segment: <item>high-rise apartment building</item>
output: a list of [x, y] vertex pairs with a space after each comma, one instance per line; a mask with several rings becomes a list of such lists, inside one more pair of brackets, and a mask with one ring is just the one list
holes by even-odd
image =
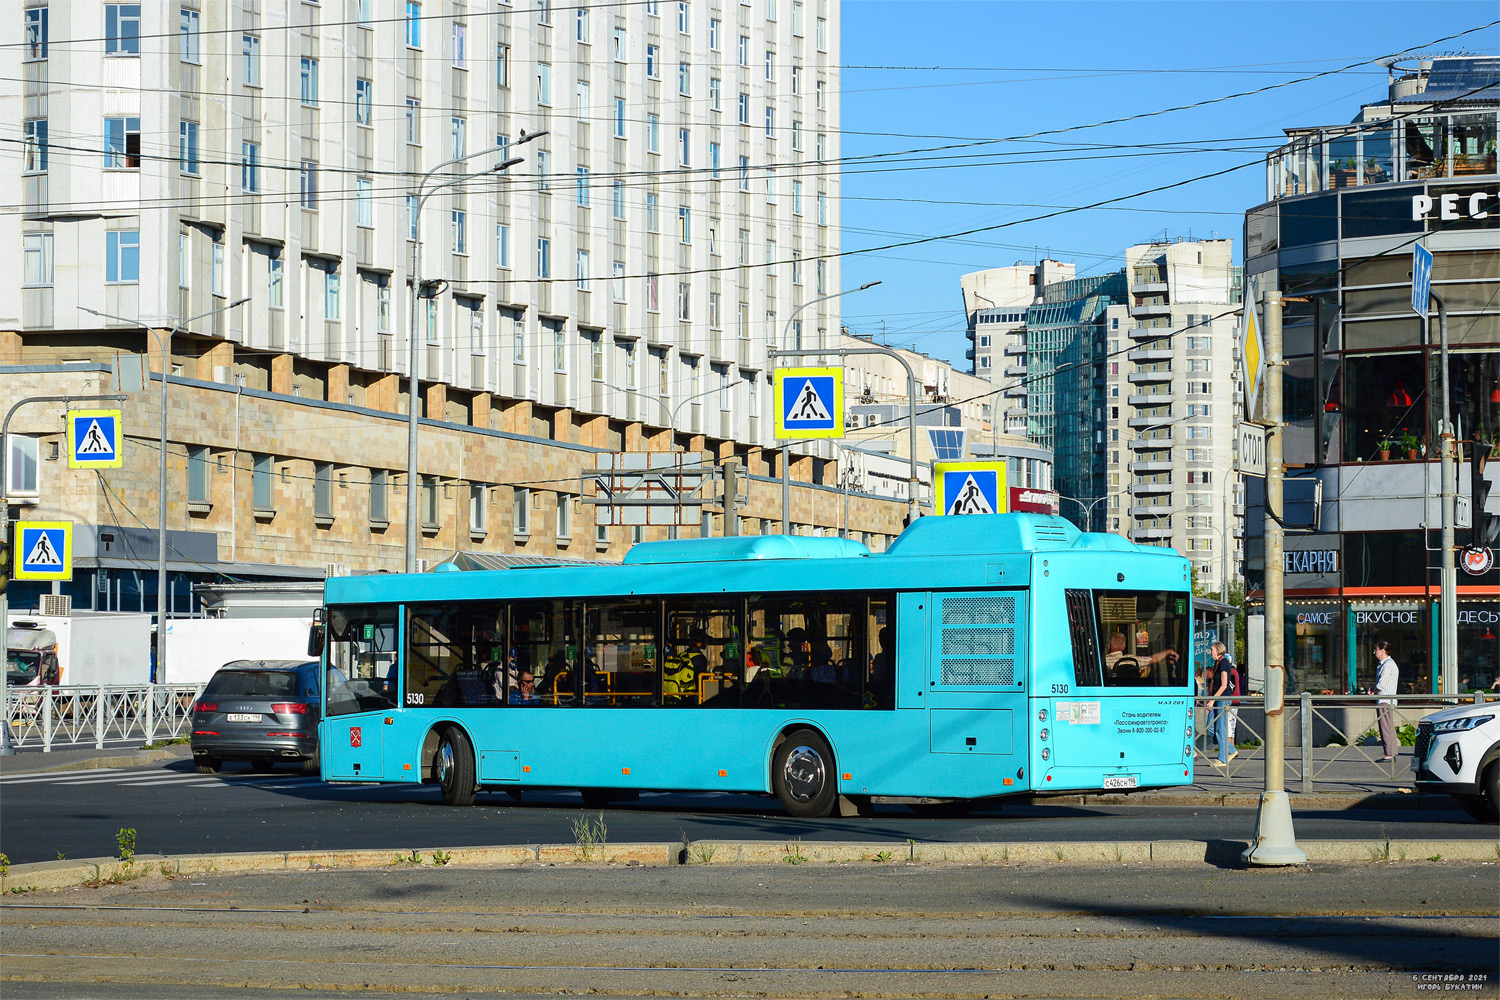
[[1099, 496], [1108, 521], [1104, 527], [1140, 543], [1172, 546], [1191, 560], [1199, 587], [1216, 594], [1241, 578], [1243, 555], [1243, 486], [1233, 467], [1235, 407], [1238, 397], [1234, 362], [1240, 277], [1228, 239], [1139, 245], [1127, 249], [1122, 277], [1127, 300], [1108, 308], [1104, 316], [1106, 343], [1094, 413], [1102, 419], [1104, 484]]
[[[127, 464], [103, 481], [47, 462], [59, 445], [54, 416], [28, 406], [16, 416], [10, 494], [35, 514], [73, 520], [82, 539], [76, 594], [82, 606], [154, 607], [155, 519], [165, 503], [171, 549], [195, 555], [169, 571], [178, 609], [191, 607], [190, 582], [227, 574], [260, 578], [401, 568], [409, 492], [418, 491], [422, 562], [469, 548], [514, 557], [621, 558], [627, 545], [669, 530], [595, 526], [578, 479], [598, 451], [683, 449], [742, 459], [753, 483], [744, 531], [779, 525], [779, 452], [772, 444], [768, 344], [812, 349], [837, 342], [839, 285], [839, 5], [837, 0], [656, 0], [612, 6], [469, 0], [148, 0], [132, 3], [27, 0], [0, 13], [21, 43], [0, 50], [0, 98], [14, 151], [0, 177], [8, 212], [0, 224], [0, 366], [0, 406], [27, 394], [126, 392]], [[846, 523], [885, 539], [899, 529], [899, 503], [833, 504], [833, 446], [822, 442], [790, 449], [795, 523], [809, 533]], [[419, 351], [420, 479], [406, 478], [409, 331]], [[171, 339], [166, 458], [155, 446], [162, 345]], [[420, 235], [422, 295], [413, 296], [411, 267]], [[158, 461], [167, 464], [167, 496], [155, 488]]]
[[1075, 264], [1046, 259], [1032, 264], [1022, 263], [963, 275], [960, 279], [970, 344], [964, 355], [971, 361], [971, 373], [1004, 387], [991, 406], [991, 416], [1005, 434], [1026, 435], [1027, 384], [1025, 380], [1027, 360], [1026, 309], [1040, 301], [1045, 286], [1074, 277]]

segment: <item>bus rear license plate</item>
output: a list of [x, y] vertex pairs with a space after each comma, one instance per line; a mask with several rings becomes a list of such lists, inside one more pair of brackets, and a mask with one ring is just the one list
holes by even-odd
[[1104, 777], [1103, 782], [1103, 788], [1107, 789], [1118, 788], [1134, 788], [1138, 787], [1138, 776], [1132, 775], [1114, 775]]
[[257, 723], [262, 721], [262, 714], [235, 713], [231, 713], [226, 716], [226, 721], [234, 723]]

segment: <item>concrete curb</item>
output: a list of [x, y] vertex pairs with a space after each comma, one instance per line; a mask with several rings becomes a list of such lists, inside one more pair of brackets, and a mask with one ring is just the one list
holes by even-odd
[[[14, 865], [0, 882], [0, 892], [65, 889], [90, 884], [114, 884], [152, 875], [189, 876], [210, 874], [452, 867], [472, 868], [529, 865], [636, 865], [879, 864], [902, 865], [942, 863], [1007, 865], [1028, 864], [1207, 864], [1238, 868], [1244, 841], [1198, 841], [1012, 843], [871, 842], [867, 843], [706, 841], [607, 845], [584, 856], [577, 845], [507, 846], [419, 850], [414, 861], [412, 849], [232, 853], [182, 856], [137, 855], [129, 866], [115, 857]], [[1378, 840], [1298, 841], [1311, 863], [1347, 863], [1500, 860], [1500, 841], [1474, 840]]]
[[169, 747], [150, 750], [140, 750], [117, 754], [92, 757], [42, 767], [16, 766], [14, 757], [5, 759], [10, 766], [0, 765], [0, 775], [46, 774], [97, 769], [122, 769], [187, 758], [190, 754], [186, 747]]

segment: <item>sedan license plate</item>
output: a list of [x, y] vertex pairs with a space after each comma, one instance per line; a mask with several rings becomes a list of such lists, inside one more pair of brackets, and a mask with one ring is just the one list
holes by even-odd
[[262, 714], [240, 713], [229, 713], [226, 717], [226, 721], [234, 723], [257, 723], [262, 721]]
[[1134, 788], [1138, 787], [1138, 776], [1134, 775], [1114, 775], [1110, 776], [1105, 776], [1103, 780], [1103, 788], [1107, 789], [1116, 788]]

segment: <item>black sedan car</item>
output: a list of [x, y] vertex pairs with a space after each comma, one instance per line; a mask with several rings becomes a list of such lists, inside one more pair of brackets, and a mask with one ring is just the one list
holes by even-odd
[[319, 774], [317, 730], [320, 718], [318, 663], [287, 660], [243, 660], [227, 663], [215, 673], [192, 707], [191, 748], [198, 773], [218, 773], [224, 761], [248, 761], [255, 770], [270, 771], [278, 762], [297, 763], [305, 774]]

